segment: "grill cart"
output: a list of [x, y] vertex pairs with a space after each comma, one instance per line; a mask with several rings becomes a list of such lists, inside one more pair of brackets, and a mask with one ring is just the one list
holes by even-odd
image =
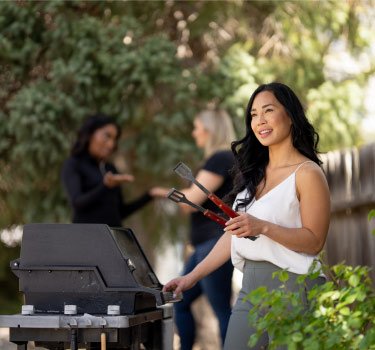
[[17, 345], [17, 350], [26, 350], [29, 341], [35, 341], [36, 345], [50, 350], [79, 349], [122, 349], [173, 350], [173, 309], [169, 303], [182, 299], [161, 291], [162, 287], [133, 232], [127, 228], [110, 228], [106, 225], [98, 224], [26, 224], [24, 228], [20, 258], [11, 262], [11, 269], [19, 279], [20, 290], [24, 295], [25, 302], [21, 314], [0, 316], [0, 327], [10, 327], [9, 340]]

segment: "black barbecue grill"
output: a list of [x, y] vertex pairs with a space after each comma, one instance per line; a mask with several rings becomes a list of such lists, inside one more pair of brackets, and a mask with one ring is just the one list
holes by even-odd
[[20, 258], [11, 262], [11, 268], [20, 280], [20, 291], [24, 294], [25, 302], [20, 315], [0, 316], [0, 327], [10, 327], [10, 340], [18, 345], [18, 349], [26, 349], [28, 341], [35, 341], [37, 346], [56, 350], [84, 348], [88, 349], [103, 348], [103, 341], [107, 349], [136, 349], [171, 350], [173, 334], [172, 309], [167, 303], [181, 300], [170, 293], [162, 293], [162, 287], [133, 232], [127, 228], [110, 228], [106, 225], [98, 224], [26, 224], [24, 228]]

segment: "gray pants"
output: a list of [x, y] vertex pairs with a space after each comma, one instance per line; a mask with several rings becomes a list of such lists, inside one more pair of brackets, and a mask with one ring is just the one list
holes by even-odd
[[[273, 273], [282, 269], [268, 262], [248, 261], [245, 262], [242, 286], [236, 303], [234, 307], [230, 318], [224, 345], [224, 350], [267, 350], [270, 340], [267, 333], [262, 334], [255, 347], [249, 348], [248, 343], [249, 339], [252, 334], [256, 333], [256, 329], [249, 324], [249, 312], [253, 307], [250, 301], [243, 302], [243, 298], [261, 286], [266, 286], [268, 291], [276, 289], [282, 284], [278, 277], [272, 278]], [[298, 291], [302, 286], [295, 283], [299, 275], [289, 272], [289, 279], [285, 283], [288, 290], [294, 292]], [[306, 279], [306, 283], [310, 289], [314, 284], [323, 284], [326, 278], [320, 277], [314, 280]], [[303, 302], [307, 304], [306, 291], [302, 296]], [[281, 350], [287, 349], [287, 346], [277, 348]]]

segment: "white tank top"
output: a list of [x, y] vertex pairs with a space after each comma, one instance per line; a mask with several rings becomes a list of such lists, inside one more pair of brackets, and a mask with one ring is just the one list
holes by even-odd
[[[288, 271], [298, 274], [306, 274], [310, 267], [316, 256], [296, 252], [289, 249], [264, 235], [259, 235], [258, 239], [254, 241], [247, 239], [232, 236], [231, 251], [231, 257], [233, 265], [242, 272], [243, 270], [245, 259], [256, 261], [268, 261], [283, 269], [288, 268]], [[306, 161], [298, 166], [296, 170], [288, 177], [256, 201], [255, 197], [252, 202], [246, 207], [246, 212], [255, 217], [288, 228], [302, 228], [299, 202], [296, 191], [295, 175], [299, 168], [304, 164], [311, 161]], [[238, 200], [245, 198], [247, 191], [246, 189], [237, 195], [233, 208], [235, 208]], [[317, 268], [321, 267], [318, 263]], [[241, 210], [245, 211], [245, 207]]]

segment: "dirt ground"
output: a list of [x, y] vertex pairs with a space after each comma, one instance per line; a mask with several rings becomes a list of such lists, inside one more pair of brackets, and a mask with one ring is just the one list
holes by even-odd
[[[217, 350], [221, 349], [221, 342], [219, 332], [218, 322], [216, 317], [208, 301], [205, 296], [201, 296], [192, 306], [195, 319], [197, 323], [197, 336], [196, 343], [193, 350]], [[174, 350], [179, 350], [179, 346], [178, 348]]]
[[16, 349], [16, 345], [13, 344], [8, 342], [8, 338], [9, 330], [6, 328], [0, 328], [0, 349], [3, 350], [12, 350]]

